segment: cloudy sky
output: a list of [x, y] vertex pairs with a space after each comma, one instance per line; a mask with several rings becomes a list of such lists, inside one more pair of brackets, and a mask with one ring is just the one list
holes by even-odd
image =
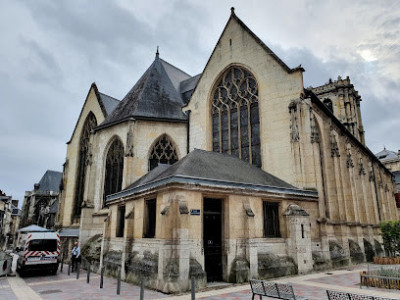
[[95, 81], [100, 91], [121, 100], [155, 58], [156, 45], [160, 45], [160, 57], [194, 76], [202, 71], [230, 15], [230, 7], [234, 5], [236, 14], [283, 60], [292, 68], [301, 64], [305, 68], [304, 79], [305, 87], [322, 85], [332, 78], [349, 76], [362, 97], [362, 112], [367, 144], [374, 153], [385, 147], [397, 151], [400, 147], [400, 0], [354, 0], [232, 1], [203, 0], [199, 1], [170, 0], [68, 1], [39, 0], [31, 1], [0, 0], [0, 188], [15, 199], [23, 200], [25, 190], [33, 190], [33, 184], [39, 181], [47, 169], [62, 171], [66, 153], [66, 143], [71, 135], [91, 83]]

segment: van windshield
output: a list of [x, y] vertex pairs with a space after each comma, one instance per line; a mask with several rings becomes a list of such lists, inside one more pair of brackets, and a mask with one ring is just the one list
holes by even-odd
[[45, 239], [41, 240], [37, 239], [39, 240], [32, 240], [30, 241], [28, 251], [46, 251], [53, 252], [57, 251], [57, 240], [55, 239]]

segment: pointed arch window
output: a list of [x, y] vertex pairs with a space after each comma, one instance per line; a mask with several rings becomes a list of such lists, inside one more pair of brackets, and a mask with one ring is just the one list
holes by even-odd
[[79, 218], [81, 213], [81, 206], [83, 201], [84, 193], [84, 189], [86, 174], [86, 167], [89, 163], [91, 158], [90, 145], [90, 136], [92, 131], [97, 125], [97, 121], [95, 116], [91, 111], [87, 117], [83, 126], [79, 146], [79, 162], [77, 170], [76, 185], [74, 205], [73, 215], [73, 219]]
[[122, 143], [117, 137], [111, 145], [108, 151], [106, 159], [105, 174], [104, 186], [103, 201], [103, 207], [105, 204], [106, 196], [121, 191], [122, 185], [123, 174], [124, 160], [124, 148]]
[[171, 165], [178, 161], [178, 158], [174, 144], [170, 140], [166, 135], [164, 135], [158, 139], [154, 145], [154, 146], [151, 151], [149, 161], [149, 170], [151, 170], [158, 166], [158, 164], [169, 164]]
[[256, 166], [261, 167], [260, 138], [259, 112], [258, 101], [258, 85], [254, 76], [248, 71], [238, 66], [234, 66], [225, 71], [220, 80], [214, 89], [212, 103], [212, 126], [213, 152], [227, 153], [235, 156]]

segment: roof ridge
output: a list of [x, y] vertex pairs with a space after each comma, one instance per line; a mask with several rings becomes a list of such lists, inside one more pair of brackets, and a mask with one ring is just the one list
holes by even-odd
[[190, 77], [188, 79], [192, 77], [192, 76], [181, 69], [175, 66], [161, 58], [159, 58], [159, 60], [165, 63], [179, 71], [187, 75], [188, 76]]
[[114, 97], [99, 91], [99, 94], [104, 95], [108, 97], [118, 101], [120, 102], [122, 101]]

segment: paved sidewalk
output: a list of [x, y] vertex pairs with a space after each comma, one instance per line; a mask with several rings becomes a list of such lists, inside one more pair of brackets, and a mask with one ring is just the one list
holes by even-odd
[[[76, 272], [68, 276], [65, 267], [64, 272], [52, 275], [32, 274], [28, 277], [0, 277], [0, 299], [9, 300], [20, 299], [24, 300], [37, 299], [51, 300], [104, 299], [139, 299], [140, 287], [121, 281], [121, 294], [116, 296], [117, 279], [108, 277], [104, 277], [104, 289], [99, 289], [100, 275], [91, 273], [90, 284], [86, 284], [86, 271], [81, 271], [80, 278], [76, 280]], [[327, 300], [326, 289], [337, 290], [361, 294], [372, 295], [394, 299], [400, 299], [400, 290], [391, 290], [359, 287], [359, 272], [366, 269], [365, 265], [351, 268], [277, 279], [270, 281], [292, 284], [296, 295], [304, 297], [310, 300]], [[231, 285], [225, 288], [218, 288], [196, 293], [196, 299], [209, 300], [225, 299], [234, 300], [250, 300], [252, 295], [249, 284]], [[182, 295], [169, 295], [146, 289], [144, 299], [149, 300], [191, 300], [190, 293]], [[263, 297], [264, 299], [276, 299], [268, 297]]]

